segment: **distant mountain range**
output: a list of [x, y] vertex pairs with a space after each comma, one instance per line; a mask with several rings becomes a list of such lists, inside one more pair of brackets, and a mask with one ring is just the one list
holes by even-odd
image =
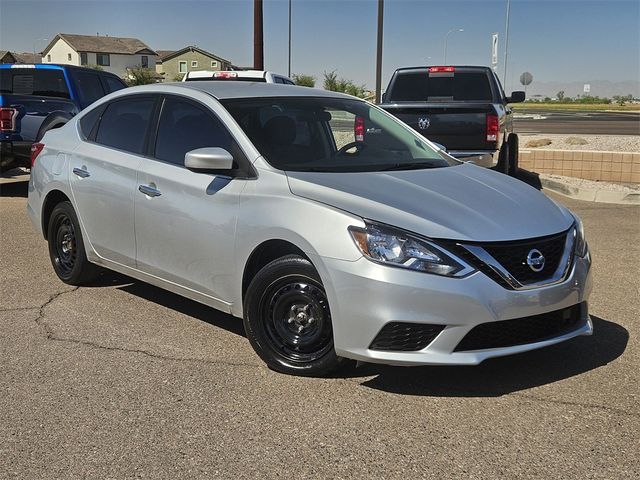
[[[636, 98], [640, 98], [640, 81], [626, 81], [614, 82], [606, 80], [589, 80], [582, 82], [558, 82], [554, 81], [542, 82], [544, 81], [537, 82], [534, 77], [534, 81], [526, 89], [528, 98], [532, 98], [535, 95], [541, 95], [544, 97], [555, 97], [558, 92], [562, 90], [565, 92], [565, 96], [573, 97], [585, 95], [583, 89], [585, 84], [590, 84], [590, 91], [589, 95], [610, 98], [616, 95], [626, 95], [631, 94]], [[519, 89], [524, 88], [518, 83], [517, 88]], [[514, 84], [513, 89], [517, 87]]]

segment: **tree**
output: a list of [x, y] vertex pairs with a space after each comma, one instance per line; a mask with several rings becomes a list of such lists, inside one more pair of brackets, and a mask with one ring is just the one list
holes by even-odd
[[560, 91], [556, 94], [557, 100], [561, 102], [564, 100], [565, 96], [565, 91]]
[[633, 96], [629, 94], [629, 95], [624, 96], [620, 95], [617, 95], [613, 96], [613, 99], [618, 105], [623, 106], [627, 101], [631, 101], [633, 100]]
[[156, 83], [156, 78], [153, 72], [149, 69], [145, 68], [136, 67], [134, 68], [127, 68], [127, 74], [125, 78], [125, 82], [130, 86], [143, 85]]
[[324, 89], [331, 91], [344, 93], [362, 98], [365, 98], [368, 94], [366, 87], [366, 85], [356, 85], [353, 81], [342, 78], [339, 79], [335, 70], [328, 73], [324, 71]]
[[310, 87], [315, 87], [315, 80], [316, 80], [314, 76], [302, 74], [294, 74], [293, 73], [292, 78], [296, 85]]

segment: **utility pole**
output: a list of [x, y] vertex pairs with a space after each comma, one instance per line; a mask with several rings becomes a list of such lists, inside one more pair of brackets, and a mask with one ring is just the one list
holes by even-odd
[[263, 34], [263, 4], [262, 0], [254, 0], [254, 70], [264, 70]]
[[504, 67], [503, 87], [506, 91], [507, 87], [506, 83], [507, 81], [507, 65], [508, 53], [509, 31], [509, 22], [510, 4], [510, 0], [507, 0], [506, 14], [505, 37]]
[[381, 102], [382, 64], [383, 30], [384, 0], [378, 0], [378, 13], [377, 36], [377, 44], [376, 69], [375, 103], [377, 104]]
[[292, 19], [291, 13], [292, 9], [292, 0], [289, 0], [288, 19], [288, 77], [291, 78], [291, 55], [292, 41], [291, 43], [292, 37], [292, 23], [291, 19]]

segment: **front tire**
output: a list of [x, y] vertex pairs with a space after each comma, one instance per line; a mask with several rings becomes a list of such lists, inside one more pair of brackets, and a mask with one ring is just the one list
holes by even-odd
[[54, 207], [49, 220], [47, 237], [51, 262], [55, 272], [62, 282], [72, 285], [81, 285], [89, 283], [97, 277], [99, 270], [97, 266], [88, 262], [77, 216], [70, 202], [66, 201], [60, 203]]
[[271, 262], [258, 272], [248, 287], [244, 302], [244, 324], [247, 337], [256, 352], [270, 368], [282, 373], [309, 376], [325, 376], [339, 368], [345, 363], [345, 359], [337, 356], [334, 347], [331, 315], [325, 291], [319, 276], [312, 264], [306, 259], [296, 255], [288, 255]]

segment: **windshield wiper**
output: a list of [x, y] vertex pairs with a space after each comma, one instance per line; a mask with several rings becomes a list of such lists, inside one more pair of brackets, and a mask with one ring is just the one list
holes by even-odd
[[436, 165], [436, 164], [420, 162], [421, 163], [399, 163], [395, 164], [379, 169], [379, 171], [387, 171], [408, 170], [426, 169], [435, 168], [439, 168], [443, 165]]

